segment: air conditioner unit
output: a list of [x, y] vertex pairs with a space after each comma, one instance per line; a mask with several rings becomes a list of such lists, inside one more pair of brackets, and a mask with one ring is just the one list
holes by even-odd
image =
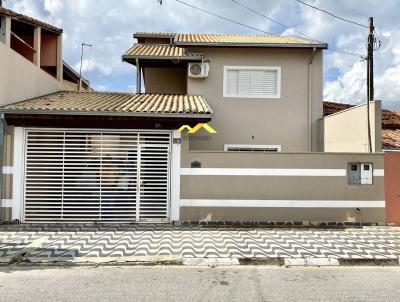
[[210, 67], [210, 63], [206, 62], [202, 62], [200, 63], [189, 63], [188, 66], [188, 76], [192, 78], [204, 78], [208, 76], [209, 71]]

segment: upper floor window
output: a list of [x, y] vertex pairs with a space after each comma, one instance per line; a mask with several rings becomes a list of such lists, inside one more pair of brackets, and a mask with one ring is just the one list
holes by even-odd
[[224, 66], [224, 86], [223, 97], [256, 98], [280, 98], [281, 76], [281, 67], [256, 66]]

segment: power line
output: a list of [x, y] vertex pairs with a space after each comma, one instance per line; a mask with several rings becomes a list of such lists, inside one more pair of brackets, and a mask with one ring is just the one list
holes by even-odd
[[295, 0], [298, 2], [304, 5], [312, 8], [325, 13], [340, 20], [357, 25], [365, 28], [369, 28], [369, 27], [360, 23], [346, 19], [342, 17], [336, 15], [323, 9], [317, 7], [304, 2], [300, 0]]
[[[275, 23], [288, 29], [289, 29], [293, 28], [289, 26], [273, 19], [243, 4], [235, 0], [231, 0], [231, 1], [240, 6], [262, 17], [270, 21]], [[313, 38], [305, 34], [295, 30], [292, 30], [295, 32], [307, 38], [314, 40]]]
[[236, 21], [232, 19], [228, 18], [222, 16], [208, 11], [190, 4], [182, 1], [180, 0], [175, 0], [178, 2], [182, 4], [190, 7], [208, 14], [222, 19], [228, 21], [232, 22], [239, 25], [261, 32], [265, 34], [277, 36], [277, 35], [270, 33], [254, 27]]
[[[280, 35], [273, 34], [254, 27], [241, 23], [229, 18], [224, 17], [220, 15], [210, 12], [206, 10], [187, 3], [180, 0], [175, 0], [178, 2], [187, 6], [198, 10], [213, 16], [220, 18], [224, 20], [229, 21], [242, 26], [261, 32], [267, 34], [280, 37], [278, 36]], [[365, 58], [365, 56], [360, 54], [345, 51], [335, 50], [331, 50], [327, 49], [327, 51], [343, 53], [344, 54], [351, 55], [359, 57], [363, 59]]]
[[[231, 1], [244, 8], [260, 16], [265, 18], [270, 21], [280, 25], [288, 29], [293, 28], [285, 24], [275, 20], [267, 16], [260, 13], [254, 9], [251, 8], [241, 3], [236, 0], [231, 0]], [[361, 59], [365, 59], [366, 56], [364, 55], [359, 54], [345, 51], [335, 50], [326, 50], [328, 51], [337, 52], [350, 55], [357, 56], [361, 58]], [[318, 40], [314, 38], [307, 35], [296, 30], [292, 30], [295, 32], [299, 34], [312, 40]]]
[[[251, 8], [235, 0], [231, 0], [231, 1], [244, 8], [268, 20], [275, 23], [280, 25], [288, 29], [292, 27], [280, 22], [273, 19], [260, 13], [254, 9]], [[347, 51], [337, 50], [333, 50], [327, 49], [327, 51], [338, 52], [345, 54], [350, 55], [356, 56], [362, 58], [360, 59], [364, 59], [367, 57], [364, 55]], [[309, 39], [314, 40], [318, 40], [311, 37], [296, 30], [292, 30], [295, 32]]]
[[363, 60], [365, 60], [367, 57], [368, 56], [356, 53], [346, 51], [336, 50], [332, 50], [326, 49], [326, 51], [336, 52], [344, 54], [351, 55], [359, 57]]

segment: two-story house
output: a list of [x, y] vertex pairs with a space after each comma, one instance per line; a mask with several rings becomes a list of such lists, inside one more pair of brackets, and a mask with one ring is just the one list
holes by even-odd
[[[201, 150], [228, 150], [236, 148], [264, 151], [305, 152], [318, 150], [318, 121], [322, 116], [322, 53], [328, 44], [300, 38], [284, 36], [249, 35], [204, 34], [146, 33], [137, 33], [133, 36], [139, 41], [123, 55], [123, 60], [138, 67], [138, 78], [143, 77], [145, 93], [203, 95], [212, 108], [215, 116], [211, 123], [218, 132], [207, 141], [192, 140], [191, 148]], [[199, 68], [199, 76], [191, 71]]]
[[[331, 153], [313, 153], [321, 149], [321, 125], [330, 130], [337, 120], [324, 121], [322, 103], [322, 53], [328, 44], [295, 37], [268, 35], [185, 34], [164, 33], [135, 33], [136, 42], [121, 58], [136, 67], [136, 93], [86, 92], [57, 92], [1, 107], [5, 137], [5, 171], [12, 172], [6, 185], [9, 195], [3, 210], [14, 220], [25, 222], [138, 222], [222, 220], [230, 221], [385, 221], [385, 209], [383, 178], [383, 155], [357, 152]], [[195, 133], [183, 136], [180, 130], [191, 128]], [[322, 139], [333, 148], [328, 136]], [[198, 130], [199, 124], [212, 127]], [[374, 118], [380, 114], [378, 106]]]

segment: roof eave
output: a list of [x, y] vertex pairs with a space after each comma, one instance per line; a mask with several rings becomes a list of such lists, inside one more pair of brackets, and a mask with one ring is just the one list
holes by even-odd
[[31, 25], [40, 27], [49, 31], [57, 34], [61, 34], [63, 33], [63, 29], [58, 28], [52, 25], [34, 18], [21, 14], [20, 14], [8, 9], [2, 8], [0, 11], [0, 15], [4, 15], [9, 17], [14, 20], [18, 20], [20, 22]]
[[127, 61], [139, 59], [140, 60], [167, 60], [165, 61], [174, 60], [183, 60], [188, 61], [192, 60], [197, 61], [201, 61], [203, 57], [199, 56], [153, 56], [141, 56], [127, 55], [123, 55], [122, 58], [123, 61]]
[[230, 43], [210, 42], [181, 42], [175, 41], [174, 44], [178, 46], [203, 46], [226, 47], [250, 47], [273, 48], [315, 48], [328, 49], [328, 43], [307, 44], [303, 43], [234, 43], [228, 42]]
[[213, 116], [213, 112], [207, 113], [171, 113], [137, 112], [120, 112], [106, 111], [108, 112], [100, 111], [82, 111], [60, 110], [42, 110], [20, 109], [0, 109], [0, 114], [35, 115], [68, 115], [91, 116], [115, 116], [136, 117], [140, 117], [167, 118], [190, 118], [209, 119]]
[[135, 33], [134, 35], [133, 33], [133, 38], [163, 38], [167, 39], [169, 38], [173, 38], [177, 35], [175, 34], [163, 34], [165, 35], [159, 34], [160, 35], [154, 34], [141, 34]]

